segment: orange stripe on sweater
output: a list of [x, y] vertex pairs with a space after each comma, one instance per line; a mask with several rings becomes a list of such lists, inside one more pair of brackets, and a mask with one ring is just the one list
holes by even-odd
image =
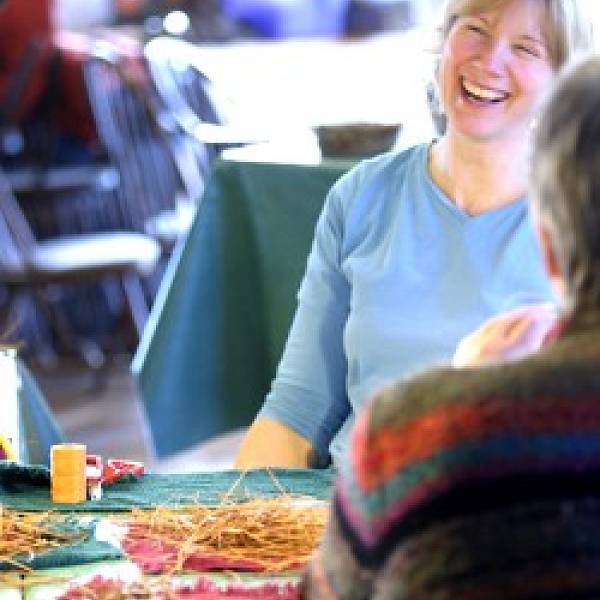
[[600, 432], [600, 399], [576, 400], [572, 398], [550, 399], [540, 399], [533, 402], [486, 399], [476, 403], [441, 406], [405, 424], [384, 426], [375, 432], [368, 432], [369, 424], [366, 417], [358, 423], [353, 442], [353, 460], [358, 485], [366, 492], [375, 489], [399, 471], [411, 464], [426, 460], [438, 452], [466, 442], [475, 442], [506, 434], [553, 434], [574, 431], [578, 433]]

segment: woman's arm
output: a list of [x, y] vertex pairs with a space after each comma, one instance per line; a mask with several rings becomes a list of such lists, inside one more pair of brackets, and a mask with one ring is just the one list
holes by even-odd
[[316, 227], [315, 237], [307, 263], [307, 268], [298, 293], [298, 305], [272, 387], [242, 447], [237, 463], [242, 468], [270, 465], [307, 467], [312, 466], [325, 466], [329, 461], [329, 445], [350, 412], [346, 386], [347, 365], [343, 344], [343, 334], [349, 310], [350, 298], [350, 285], [340, 265], [344, 225], [343, 202], [338, 184], [329, 194]]
[[243, 441], [234, 466], [239, 469], [247, 469], [265, 467], [308, 468], [314, 465], [313, 449], [310, 442], [290, 428], [272, 419], [264, 417], [256, 420], [249, 429]]

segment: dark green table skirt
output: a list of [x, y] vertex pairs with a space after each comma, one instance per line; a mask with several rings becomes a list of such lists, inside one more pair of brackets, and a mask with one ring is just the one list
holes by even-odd
[[136, 374], [158, 456], [170, 455], [217, 434], [248, 425], [264, 400], [277, 366], [296, 305], [296, 295], [312, 240], [315, 224], [329, 188], [352, 163], [332, 161], [313, 166], [223, 161], [216, 165], [187, 241], [174, 253], [133, 365]]

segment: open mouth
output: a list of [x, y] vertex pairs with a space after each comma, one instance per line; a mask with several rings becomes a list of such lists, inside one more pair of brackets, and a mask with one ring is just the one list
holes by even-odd
[[482, 87], [471, 81], [467, 81], [463, 76], [460, 80], [462, 91], [467, 97], [478, 102], [498, 104], [508, 99], [509, 95], [507, 92]]

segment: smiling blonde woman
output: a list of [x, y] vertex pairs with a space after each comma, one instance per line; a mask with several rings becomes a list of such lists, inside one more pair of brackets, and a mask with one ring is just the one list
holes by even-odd
[[[445, 134], [435, 141], [363, 162], [336, 183], [325, 202], [298, 297], [298, 307], [271, 391], [243, 444], [236, 464], [243, 468], [270, 465], [301, 467], [324, 465], [343, 457], [354, 416], [377, 387], [437, 363], [450, 361], [459, 340], [490, 317], [528, 302], [554, 301], [529, 219], [526, 199], [530, 132], [539, 108], [561, 70], [577, 52], [593, 47], [589, 21], [577, 0], [452, 0], [444, 6], [437, 66], [439, 93], [447, 124]], [[403, 57], [398, 58], [400, 76]]]

